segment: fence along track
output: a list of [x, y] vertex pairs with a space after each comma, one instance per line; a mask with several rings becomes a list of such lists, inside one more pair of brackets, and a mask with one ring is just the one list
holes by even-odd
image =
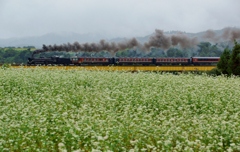
[[40, 68], [54, 70], [84, 70], [103, 71], [167, 71], [165, 72], [170, 71], [168, 72], [174, 71], [178, 71], [182, 72], [187, 71], [209, 71], [217, 67], [215, 66], [11, 66], [11, 68], [28, 68], [35, 69]]

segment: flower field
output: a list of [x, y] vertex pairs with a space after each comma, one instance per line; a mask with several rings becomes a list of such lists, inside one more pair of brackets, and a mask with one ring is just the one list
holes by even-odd
[[0, 70], [1, 75], [0, 80], [0, 151], [73, 151], [77, 152], [82, 151], [240, 151], [240, 78], [233, 77], [227, 78], [222, 76], [218, 77], [211, 77], [204, 75], [182, 74], [179, 75], [141, 72], [136, 73], [124, 72], [90, 71], [61, 70], [35, 69], [15, 69], [8, 68]]

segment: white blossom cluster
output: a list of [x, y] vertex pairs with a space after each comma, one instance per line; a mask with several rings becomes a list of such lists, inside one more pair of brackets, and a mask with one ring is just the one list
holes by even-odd
[[210, 77], [206, 75], [184, 74], [176, 75], [164, 73], [138, 72], [139, 73], [121, 72], [95, 71], [57, 70], [51, 70], [39, 68], [33, 69], [0, 69], [0, 151], [73, 151], [77, 152], [88, 151], [92, 151], [96, 152], [101, 151], [157, 151], [240, 151], [240, 78], [234, 77], [227, 78], [223, 76], [215, 77]]

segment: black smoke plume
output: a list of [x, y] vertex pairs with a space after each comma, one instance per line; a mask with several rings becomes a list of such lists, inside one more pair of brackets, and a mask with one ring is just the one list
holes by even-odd
[[161, 48], [165, 50], [166, 50], [173, 46], [178, 46], [178, 45], [182, 48], [187, 48], [195, 46], [197, 43], [198, 45], [197, 38], [190, 38], [188, 37], [184, 34], [180, 33], [175, 35], [167, 36], [164, 34], [162, 30], [155, 30], [155, 34], [154, 35], [150, 37], [149, 41], [146, 44], [145, 42], [145, 46], [148, 50], [151, 47], [156, 47]]
[[207, 30], [205, 34], [204, 34], [202, 38], [204, 38], [208, 40], [209, 41], [215, 42], [226, 41], [233, 41], [239, 39], [240, 39], [240, 30], [239, 28], [235, 28], [227, 27], [228, 28], [224, 28], [222, 33], [216, 32], [212, 30]]
[[[33, 53], [33, 55], [39, 53], [51, 51], [63, 51], [70, 52], [68, 51], [79, 52], [79, 51], [86, 52], [96, 52], [107, 51], [113, 54], [120, 50], [136, 48], [143, 51], [147, 51], [152, 47], [162, 48], [162, 49], [166, 50], [174, 46], [178, 46], [184, 49], [185, 48], [190, 48], [196, 46], [199, 42], [197, 38], [195, 37], [192, 38], [182, 33], [180, 33], [173, 35], [165, 35], [163, 31], [161, 30], [156, 29], [154, 34], [149, 38], [149, 41], [144, 44], [139, 43], [135, 38], [122, 42], [118, 43], [112, 42], [107, 42], [104, 40], [100, 40], [99, 43], [85, 43], [81, 44], [77, 42], [72, 43], [74, 44], [69, 43], [60, 45], [53, 44], [55, 45], [43, 45], [42, 49], [36, 50]], [[240, 29], [236, 28], [225, 28], [222, 34], [220, 35], [211, 30], [206, 31], [206, 34], [202, 37], [207, 39], [216, 42], [220, 40], [231, 40], [239, 39], [240, 37]]]

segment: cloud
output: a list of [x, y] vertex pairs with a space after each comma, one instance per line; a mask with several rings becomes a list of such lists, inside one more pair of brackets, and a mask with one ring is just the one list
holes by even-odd
[[80, 33], [99, 33], [107, 35], [111, 37], [123, 37], [144, 36], [151, 33], [156, 29], [161, 29], [165, 31], [173, 30], [177, 30], [189, 32], [197, 32], [209, 29], [220, 29], [229, 26], [238, 26], [240, 21], [238, 14], [240, 14], [240, 10], [238, 8], [240, 1], [236, 0], [204, 0], [200, 1], [184, 0], [179, 1], [173, 0], [153, 0], [149, 1], [145, 0], [101, 0], [50, 0], [46, 1], [38, 0], [13, 0], [9, 1], [5, 0], [1, 0], [0, 4], [1, 12], [0, 37], [30, 36], [35, 35], [42, 35], [46, 33], [55, 32], [68, 31]]

